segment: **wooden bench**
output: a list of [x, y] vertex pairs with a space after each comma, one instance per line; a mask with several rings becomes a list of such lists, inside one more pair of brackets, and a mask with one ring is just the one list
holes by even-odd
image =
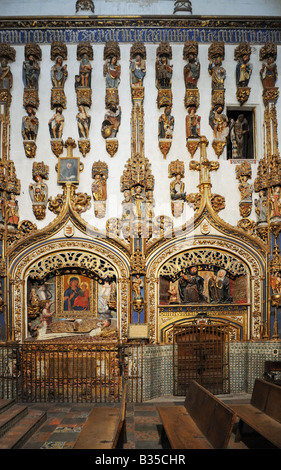
[[279, 385], [281, 384], [281, 381], [279, 380], [275, 380], [275, 376], [274, 372], [281, 372], [281, 361], [265, 361], [264, 369], [264, 373], [263, 375], [264, 379], [272, 382]]
[[121, 448], [126, 441], [126, 410], [127, 384], [124, 384], [121, 404], [118, 408], [106, 406], [95, 407], [92, 411], [81, 432], [74, 446], [75, 449], [108, 449]]
[[257, 379], [256, 378], [251, 398], [250, 404], [243, 404], [229, 405], [237, 415], [239, 420], [235, 441], [238, 442], [242, 439], [242, 434], [243, 424], [245, 423], [270, 442], [276, 447], [281, 448], [281, 387], [265, 380]]
[[[192, 381], [189, 387], [185, 401], [184, 406], [174, 405], [158, 406], [157, 409], [163, 425], [163, 431], [166, 435], [172, 448], [175, 449], [222, 449], [227, 448], [236, 417], [235, 413], [227, 406], [208, 391], [196, 382]], [[164, 437], [162, 433], [161, 439]]]

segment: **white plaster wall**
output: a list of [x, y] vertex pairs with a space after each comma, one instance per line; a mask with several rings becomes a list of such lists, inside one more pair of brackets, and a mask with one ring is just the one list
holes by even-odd
[[[121, 56], [121, 82], [119, 88], [119, 95], [122, 112], [122, 120], [118, 135], [119, 149], [112, 159], [106, 151], [105, 142], [101, 134], [101, 126], [105, 110], [105, 80], [103, 76], [103, 55], [104, 45], [94, 45], [94, 51], [92, 86], [92, 105], [90, 112], [92, 119], [90, 135], [91, 151], [84, 159], [80, 153], [78, 147], [74, 151], [74, 156], [80, 156], [85, 168], [80, 177], [79, 191], [91, 194], [91, 170], [93, 162], [97, 160], [105, 161], [109, 167], [107, 213], [104, 219], [95, 218], [93, 207], [82, 215], [84, 219], [97, 228], [104, 229], [106, 220], [110, 217], [121, 217], [123, 195], [120, 191], [120, 179], [127, 161], [131, 155], [131, 111], [132, 107], [129, 80], [129, 70], [130, 44], [120, 44]], [[172, 86], [173, 98], [172, 114], [175, 118], [175, 127], [172, 147], [165, 161], [158, 147], [158, 119], [161, 112], [156, 106], [157, 90], [155, 86], [155, 62], [157, 45], [147, 44], [147, 73], [144, 81], [145, 91], [144, 109], [145, 123], [145, 155], [151, 163], [152, 172], [155, 178], [155, 216], [164, 214], [171, 217], [168, 170], [170, 161], [178, 159], [185, 162], [185, 184], [187, 194], [198, 191], [197, 187], [199, 180], [198, 172], [189, 171], [190, 156], [185, 145], [185, 118], [183, 69], [185, 62], [182, 57], [183, 45], [172, 44], [173, 57], [171, 61], [174, 69]], [[24, 58], [24, 46], [16, 46], [16, 61], [11, 64], [14, 81], [12, 92], [11, 117], [11, 158], [15, 162], [17, 174], [21, 181], [22, 193], [18, 198], [20, 209], [20, 220], [30, 220], [42, 228], [56, 217], [47, 209], [46, 220], [38, 221], [34, 218], [28, 187], [32, 180], [32, 165], [34, 160], [26, 158], [21, 135], [21, 122], [24, 115], [23, 99], [22, 65]], [[37, 113], [39, 124], [36, 161], [43, 161], [50, 166], [49, 195], [53, 197], [62, 193], [62, 188], [57, 185], [57, 174], [54, 167], [58, 161], [51, 149], [48, 122], [53, 113], [50, 107], [51, 85], [50, 71], [53, 63], [50, 58], [50, 45], [42, 45], [42, 57], [39, 87], [40, 104]], [[224, 196], [226, 200], [226, 208], [218, 214], [230, 224], [235, 225], [240, 218], [239, 207], [240, 195], [235, 174], [235, 165], [230, 163], [224, 153], [219, 160], [221, 169], [211, 174], [212, 192]], [[201, 65], [201, 74], [198, 84], [200, 95], [200, 106], [197, 113], [201, 116], [201, 135], [205, 135], [209, 141], [208, 156], [210, 160], [218, 160], [212, 147], [213, 134], [208, 122], [211, 105], [211, 80], [208, 73], [208, 45], [199, 44], [199, 58]], [[67, 99], [67, 108], [64, 112], [65, 124], [63, 135], [64, 142], [70, 136], [77, 142], [79, 136], [76, 121], [77, 108], [74, 78], [79, 69], [79, 63], [76, 59], [76, 45], [68, 45], [68, 78], [65, 85], [65, 92]], [[251, 57], [253, 72], [250, 83], [251, 93], [248, 102], [244, 105], [245, 109], [256, 108], [257, 148], [257, 158], [263, 158], [263, 141], [262, 128], [264, 108], [262, 98], [262, 87], [259, 76], [261, 65], [259, 58], [259, 46], [253, 46]], [[226, 94], [226, 105], [239, 107], [236, 98], [234, 46], [226, 44], [224, 66], [228, 74], [225, 82]], [[193, 210], [186, 204], [182, 218], [174, 220], [175, 226], [179, 226], [192, 216]], [[281, 71], [281, 47], [278, 47], [277, 64]], [[280, 100], [276, 103], [279, 122], [281, 118], [281, 105]], [[257, 164], [252, 164], [252, 183], [256, 175]], [[256, 220], [253, 204], [251, 219]], [[199, 160], [199, 149], [195, 155], [195, 159]], [[279, 143], [281, 138], [279, 125], [278, 132]], [[63, 156], [67, 156], [65, 148]]]
[[[281, 16], [281, 5], [280, 0], [210, 0], [191, 0], [193, 15], [228, 15], [255, 16], [259, 15], [264, 16]], [[93, 0], [95, 7], [94, 15], [172, 15], [174, 10], [174, 0]], [[48, 2], [36, 0], [1, 0], [1, 16], [40, 16], [63, 15], [76, 15], [76, 0], [67, 0], [63, 1], [49, 0]], [[92, 14], [90, 11], [81, 11], [77, 14], [82, 15]], [[178, 12], [177, 15], [186, 14], [190, 13]]]

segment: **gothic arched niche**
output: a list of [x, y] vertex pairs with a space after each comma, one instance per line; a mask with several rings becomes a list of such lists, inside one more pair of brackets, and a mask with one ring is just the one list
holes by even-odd
[[115, 251], [100, 243], [73, 241], [52, 241], [41, 247], [35, 248], [32, 253], [26, 253], [14, 267], [13, 271], [14, 281], [14, 324], [16, 335], [26, 339], [31, 337], [35, 340], [56, 340], [79, 341], [83, 340], [98, 341], [114, 341], [124, 337], [126, 333], [128, 314], [127, 300], [128, 296], [128, 287], [127, 283], [128, 275], [126, 261]]
[[[215, 320], [224, 321], [229, 323], [233, 332], [232, 339], [241, 339], [260, 338], [262, 326], [263, 309], [263, 283], [264, 275], [261, 260], [251, 248], [247, 249], [238, 242], [224, 238], [211, 237], [195, 237], [190, 245], [186, 240], [175, 240], [164, 250], [164, 246], [151, 256], [147, 275], [150, 281], [148, 313], [151, 331], [154, 335], [153, 340], [161, 343], [170, 342], [171, 338], [168, 332], [175, 323], [192, 320], [199, 316], [204, 315]], [[152, 300], [154, 295], [156, 299], [156, 303]]]
[[232, 255], [219, 250], [209, 249], [201, 249], [194, 251], [189, 251], [181, 253], [170, 259], [163, 265], [159, 273], [159, 305], [178, 305], [195, 306], [197, 311], [201, 306], [226, 304], [230, 306], [240, 304], [246, 304], [249, 300], [248, 277], [248, 271], [244, 263], [240, 261]]

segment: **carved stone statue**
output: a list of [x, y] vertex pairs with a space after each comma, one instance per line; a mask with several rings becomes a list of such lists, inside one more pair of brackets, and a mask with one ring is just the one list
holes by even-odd
[[1, 62], [0, 71], [0, 89], [6, 89], [10, 91], [12, 87], [13, 83], [13, 77], [12, 73], [8, 64], [8, 60], [6, 58], [2, 58]]
[[16, 199], [16, 195], [13, 193], [11, 193], [9, 199], [7, 203], [7, 210], [6, 208], [7, 214], [7, 221], [8, 227], [17, 228], [19, 220], [19, 213], [18, 202]]
[[212, 110], [210, 113], [209, 118], [209, 123], [212, 129], [214, 134], [214, 138], [220, 140], [226, 140], [226, 138], [229, 132], [228, 124], [228, 120], [227, 116], [223, 113], [223, 107], [220, 105], [216, 105]]
[[175, 177], [170, 184], [170, 189], [171, 207], [172, 213], [174, 217], [178, 217], [182, 214], [184, 207], [184, 203], [186, 200], [185, 183], [181, 180], [184, 176], [184, 163], [178, 160], [170, 163], [169, 168], [169, 178]]
[[120, 84], [121, 67], [119, 63], [118, 64], [118, 59], [116, 55], [113, 55], [105, 61], [104, 68], [104, 75], [106, 79], [106, 88], [118, 88], [119, 82]]
[[266, 43], [260, 50], [260, 58], [263, 62], [262, 67], [260, 71], [260, 75], [262, 83], [264, 89], [276, 87], [275, 86], [278, 76], [276, 61], [277, 53], [277, 49], [276, 44], [272, 43]]
[[52, 139], [60, 139], [62, 138], [64, 123], [64, 118], [63, 113], [62, 115], [63, 110], [61, 106], [58, 106], [55, 113], [51, 119], [50, 119], [48, 124], [49, 124], [50, 135]]
[[270, 206], [270, 219], [279, 220], [281, 219], [281, 188], [280, 186], [276, 186], [272, 188], [272, 192], [269, 200]]
[[79, 137], [87, 139], [89, 138], [89, 131], [91, 122], [91, 118], [88, 113], [85, 107], [81, 105], [78, 108], [79, 112], [77, 113], [76, 118], [78, 126]]
[[248, 154], [248, 144], [249, 134], [250, 130], [248, 122], [245, 116], [241, 113], [238, 117], [236, 121], [232, 120], [230, 124], [230, 137], [232, 145], [232, 158], [243, 159], [247, 158]]
[[200, 127], [201, 117], [196, 114], [196, 107], [191, 105], [188, 109], [188, 113], [186, 117], [186, 138], [199, 138], [200, 136]]
[[244, 54], [238, 58], [238, 62], [236, 68], [236, 85], [239, 87], [247, 87], [249, 83], [252, 72], [253, 67], [251, 63], [249, 62], [250, 58], [249, 54], [244, 53], [246, 54]]
[[25, 88], [34, 89], [38, 90], [38, 83], [40, 72], [40, 67], [38, 62], [33, 55], [29, 55], [27, 59], [23, 63], [23, 78], [24, 86]]
[[108, 108], [106, 112], [104, 120], [102, 124], [102, 135], [105, 139], [110, 138], [115, 138], [118, 132], [121, 120], [121, 107], [113, 104], [111, 104]]
[[107, 186], [108, 168], [106, 163], [98, 161], [93, 164], [92, 171], [93, 182], [92, 185], [92, 192], [94, 201], [95, 217], [101, 218], [105, 216], [107, 195]]
[[259, 200], [255, 199], [255, 211], [257, 215], [257, 224], [267, 224], [267, 192], [264, 188], [259, 191]]
[[192, 51], [191, 50], [188, 54], [187, 59], [187, 63], [184, 68], [184, 77], [185, 85], [187, 89], [192, 89], [197, 88], [197, 83], [200, 76], [200, 62], [199, 62], [196, 54]]
[[226, 76], [226, 70], [223, 68], [222, 63], [222, 57], [218, 55], [215, 59], [210, 61], [208, 69], [212, 79], [212, 89], [215, 90], [220, 90], [224, 89], [224, 83]]
[[53, 87], [60, 88], [64, 88], [64, 85], [66, 80], [68, 76], [67, 65], [63, 65], [63, 59], [61, 56], [57, 56], [56, 59], [54, 66], [51, 69], [51, 78], [53, 86]]
[[167, 55], [162, 55], [157, 59], [156, 66], [156, 87], [159, 89], [171, 89], [173, 70], [173, 66], [169, 64], [169, 59]]
[[174, 118], [171, 114], [171, 107], [167, 106], [165, 109], [164, 113], [160, 116], [158, 123], [158, 137], [161, 139], [172, 139], [173, 135], [174, 127]]
[[39, 220], [43, 220], [45, 217], [48, 200], [48, 188], [47, 184], [42, 180], [48, 179], [49, 175], [49, 167], [42, 162], [38, 163], [34, 161], [33, 168], [33, 178], [35, 182], [29, 185], [29, 192], [32, 203], [32, 206], [35, 217]]
[[136, 55], [136, 56], [131, 59], [130, 66], [130, 70], [131, 84], [134, 88], [135, 87], [143, 86], [143, 81], [146, 74], [146, 63], [143, 57], [139, 54]]
[[36, 112], [34, 108], [30, 106], [29, 105], [26, 109], [27, 114], [28, 115], [23, 117], [22, 122], [22, 135], [24, 140], [31, 140], [36, 141], [38, 130], [39, 125], [39, 121], [37, 117], [36, 116]]

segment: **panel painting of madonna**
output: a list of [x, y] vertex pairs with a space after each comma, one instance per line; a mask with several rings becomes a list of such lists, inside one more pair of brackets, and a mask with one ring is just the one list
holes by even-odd
[[57, 340], [61, 341], [65, 338], [68, 342], [83, 341], [117, 341], [117, 293], [115, 276], [103, 279], [89, 277], [79, 273], [71, 273], [51, 277], [42, 281], [28, 279], [27, 288], [27, 328], [26, 335], [29, 340]]

